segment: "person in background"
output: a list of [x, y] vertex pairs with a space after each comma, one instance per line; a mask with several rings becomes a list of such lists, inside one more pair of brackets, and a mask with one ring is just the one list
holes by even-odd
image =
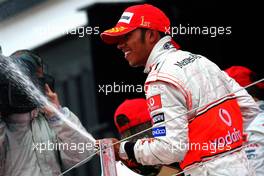
[[[258, 105], [261, 111], [257, 116], [250, 124], [246, 130], [247, 134], [247, 142], [248, 142], [247, 146], [245, 150], [251, 166], [256, 170], [256, 175], [259, 176], [263, 176], [264, 174], [264, 83], [262, 82], [259, 83], [248, 88], [247, 89], [247, 90], [252, 96], [254, 98]], [[258, 75], [254, 72], [248, 68], [243, 66], [233, 66], [229, 68], [224, 71], [237, 82], [240, 86], [244, 87], [258, 80]]]
[[[94, 152], [92, 148], [94, 141], [86, 138], [70, 127], [53, 112], [53, 110], [47, 107], [44, 107], [36, 102], [13, 82], [7, 78], [5, 74], [1, 72], [0, 79], [0, 136], [0, 176], [54, 176], [58, 176], [65, 170], [71, 167], [81, 161]], [[52, 85], [52, 81], [48, 81], [48, 78], [43, 68], [43, 63], [41, 58], [29, 50], [19, 50], [12, 54], [9, 59], [16, 63], [22, 72], [27, 75], [34, 84], [37, 87], [42, 91], [57, 110], [61, 112], [66, 118], [72, 122], [79, 128], [86, 131], [77, 117], [66, 107], [61, 107], [57, 94], [51, 90]], [[79, 148], [80, 144], [91, 144], [90, 150]]]
[[[150, 117], [150, 113], [148, 109], [147, 101], [143, 98], [136, 98], [132, 99], [127, 99], [119, 105], [115, 112], [114, 117], [114, 122], [117, 129], [120, 135], [121, 139], [124, 139], [152, 127], [153, 120], [156, 120]], [[117, 164], [117, 169], [118, 175], [124, 175], [127, 171], [126, 163], [130, 169], [131, 169], [135, 172], [142, 175], [154, 176], [158, 175], [159, 176], [171, 175], [175, 173], [179, 172], [179, 166], [178, 169], [173, 169], [168, 166], [163, 166], [159, 165], [155, 166], [130, 165], [130, 163], [118, 161]], [[150, 138], [153, 137], [151, 129], [131, 138], [130, 141], [136, 141], [139, 139]], [[151, 142], [149, 141], [146, 140], [146, 142]]]
[[[185, 51], [179, 49], [179, 45], [169, 36], [170, 32], [170, 21], [166, 15], [159, 9], [149, 4], [142, 4], [131, 6], [126, 9], [114, 27], [101, 33], [102, 40], [107, 44], [116, 44], [118, 49], [124, 53], [124, 58], [128, 61], [130, 66], [135, 67], [145, 66], [144, 72], [148, 74], [145, 84], [146, 90], [146, 97], [152, 119], [158, 118], [153, 124], [152, 131], [153, 137], [145, 139], [139, 139], [136, 141], [125, 141], [118, 143], [114, 146], [116, 155], [124, 160], [128, 160], [145, 165], [167, 165], [178, 162], [186, 175], [191, 176], [215, 175], [220, 176], [238, 175], [243, 176], [254, 175], [254, 171], [249, 167], [248, 160], [242, 147], [243, 139], [242, 140], [243, 128], [247, 128], [250, 123], [259, 112], [259, 109], [251, 96], [244, 90], [231, 94], [241, 87], [236, 83], [215, 64], [203, 56]], [[237, 136], [230, 141], [229, 135]], [[112, 139], [113, 142], [117, 142], [117, 139]], [[151, 142], [143, 142], [147, 140]]]

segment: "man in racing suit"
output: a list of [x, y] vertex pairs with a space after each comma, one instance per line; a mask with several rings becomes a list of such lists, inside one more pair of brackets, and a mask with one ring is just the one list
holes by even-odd
[[[23, 109], [22, 107], [7, 105], [11, 107], [1, 109], [0, 118], [0, 176], [57, 176], [61, 174], [63, 170], [68, 169], [89, 156], [93, 151], [94, 141], [86, 138], [71, 127], [70, 127], [50, 109], [37, 106], [28, 106], [23, 103]], [[32, 79], [39, 76], [43, 76], [43, 72], [41, 64], [40, 57], [26, 50], [16, 52], [16, 55], [11, 55], [13, 60], [17, 59], [19, 66], [21, 66], [21, 70], [30, 70], [32, 75]], [[57, 95], [50, 88], [46, 83], [45, 88], [45, 92], [47, 97], [62, 114], [79, 128], [86, 131], [77, 117], [66, 107], [62, 108], [60, 105]], [[90, 145], [90, 150], [86, 148], [83, 150], [77, 146]], [[1, 93], [0, 102], [6, 101], [7, 100], [2, 98], [5, 96]], [[4, 85], [2, 81], [0, 86]], [[8, 60], [12, 58], [4, 58]]]
[[[167, 165], [175, 162], [179, 162], [186, 175], [202, 176], [205, 175], [255, 175], [248, 164], [248, 161], [244, 152], [241, 148], [243, 131], [254, 118], [259, 111], [255, 102], [249, 94], [244, 90], [234, 92], [242, 88], [225, 73], [220, 70], [215, 64], [203, 56], [180, 50], [177, 44], [168, 36], [163, 37], [164, 33], [169, 33], [170, 21], [162, 11], [151, 5], [146, 4], [142, 5], [138, 5], [127, 8], [114, 28], [104, 31], [101, 35], [102, 40], [106, 43], [111, 44], [117, 43], [117, 47], [124, 53], [125, 58], [132, 67], [145, 66], [144, 72], [149, 74], [145, 83], [146, 91], [146, 96], [153, 121], [152, 133], [154, 137], [150, 142], [144, 142], [138, 139], [136, 142], [126, 141], [114, 147], [122, 160], [131, 160], [146, 165], [153, 165], [162, 164]], [[218, 157], [223, 154], [227, 156]], [[234, 153], [228, 154], [231, 150]]]
[[[257, 116], [250, 124], [246, 130], [247, 135], [248, 137], [247, 139], [248, 143], [246, 148], [245, 149], [250, 164], [256, 171], [256, 176], [260, 176], [264, 175], [264, 100], [263, 102], [264, 96], [264, 82], [263, 84], [262, 82], [248, 88], [247, 90], [253, 97], [256, 101], [261, 111]], [[257, 80], [258, 75], [250, 69], [243, 66], [233, 66], [225, 70], [229, 76], [236, 80], [240, 85], [241, 86], [247, 86]]]

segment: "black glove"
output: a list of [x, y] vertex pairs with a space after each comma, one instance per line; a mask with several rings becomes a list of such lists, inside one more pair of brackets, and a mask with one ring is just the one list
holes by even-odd
[[140, 164], [132, 160], [121, 160], [123, 163], [124, 164], [130, 169], [135, 172], [141, 175], [148, 176], [156, 176], [160, 171], [162, 166], [156, 165], [155, 166], [145, 165]]

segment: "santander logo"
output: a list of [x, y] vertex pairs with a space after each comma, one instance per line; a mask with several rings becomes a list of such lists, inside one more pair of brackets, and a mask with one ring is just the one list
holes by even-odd
[[227, 110], [222, 108], [220, 108], [219, 111], [219, 116], [224, 123], [230, 127], [231, 125], [232, 127], [232, 123], [231, 116]]

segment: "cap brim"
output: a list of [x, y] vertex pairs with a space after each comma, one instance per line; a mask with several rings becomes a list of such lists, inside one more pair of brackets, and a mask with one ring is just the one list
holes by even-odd
[[100, 34], [101, 39], [107, 44], [113, 44], [118, 43], [118, 41], [122, 35], [124, 35], [136, 29], [138, 27], [132, 27], [134, 28], [128, 27], [124, 27], [118, 26], [120, 27], [115, 27], [105, 31], [104, 32]]

